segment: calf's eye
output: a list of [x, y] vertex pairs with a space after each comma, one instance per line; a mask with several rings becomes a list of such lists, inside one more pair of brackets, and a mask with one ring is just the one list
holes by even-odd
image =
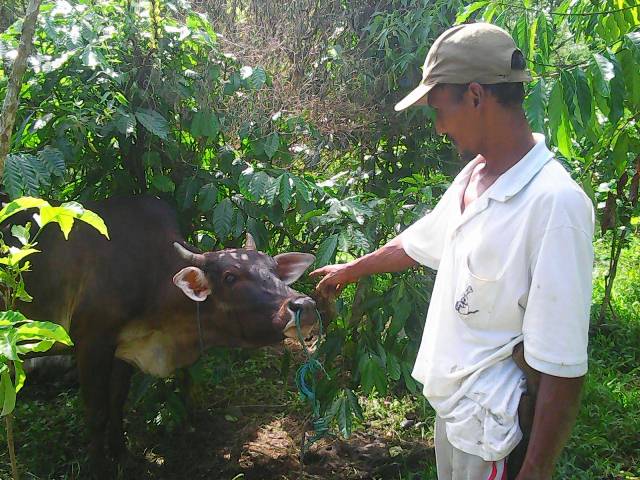
[[231, 273], [225, 273], [223, 279], [224, 283], [228, 285], [232, 285], [236, 280], [236, 276]]

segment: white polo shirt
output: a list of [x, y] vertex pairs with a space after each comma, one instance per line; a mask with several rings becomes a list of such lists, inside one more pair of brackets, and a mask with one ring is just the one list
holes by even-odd
[[591, 306], [594, 214], [591, 202], [547, 148], [543, 135], [534, 134], [536, 145], [461, 213], [461, 199], [470, 174], [479, 161], [475, 159], [464, 168], [433, 210], [401, 234], [402, 245], [407, 254], [420, 263], [438, 271], [432, 295], [421, 345], [412, 376], [424, 385], [423, 393], [446, 424], [448, 439], [456, 448], [489, 461], [503, 459], [522, 438], [517, 419], [518, 402], [525, 387], [524, 375], [511, 359], [512, 347], [524, 340], [525, 359], [530, 366], [544, 373], [564, 377], [577, 377], [586, 374], [589, 312]]

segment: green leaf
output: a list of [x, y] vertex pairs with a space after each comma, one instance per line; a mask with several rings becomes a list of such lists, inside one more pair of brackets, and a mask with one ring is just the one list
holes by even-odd
[[135, 128], [137, 123], [134, 116], [126, 112], [118, 112], [114, 117], [114, 124], [116, 128], [119, 132], [127, 137], [135, 132]]
[[576, 84], [576, 91], [579, 111], [582, 124], [586, 129], [591, 120], [592, 112], [592, 94], [585, 74], [582, 70], [578, 69], [574, 72], [574, 76]]
[[28, 321], [27, 317], [24, 316], [21, 312], [17, 311], [12, 311], [0, 311], [0, 326], [9, 326]]
[[609, 97], [610, 89], [609, 81], [615, 76], [614, 66], [612, 62], [601, 54], [597, 53], [593, 57], [596, 68], [595, 72], [597, 81], [597, 87], [605, 97]]
[[16, 225], [12, 225], [11, 230], [12, 235], [19, 240], [22, 245], [26, 245], [30, 239], [30, 234], [28, 226]]
[[2, 404], [2, 409], [0, 416], [5, 416], [9, 414], [13, 411], [15, 407], [16, 395], [16, 390], [11, 380], [10, 375], [8, 369], [4, 370], [0, 376], [0, 397]]
[[0, 333], [0, 366], [5, 360], [18, 360], [18, 354], [16, 344], [15, 335], [15, 331], [10, 330], [6, 331], [3, 329]]
[[75, 217], [85, 223], [91, 226], [107, 238], [109, 238], [107, 226], [106, 225], [101, 217], [91, 210], [83, 209], [82, 213]]
[[619, 178], [626, 169], [628, 164], [628, 153], [630, 150], [629, 146], [630, 142], [630, 138], [627, 132], [625, 131], [619, 135], [617, 139], [614, 147], [612, 156], [616, 174]]
[[30, 208], [37, 208], [49, 205], [49, 202], [40, 198], [30, 197], [20, 197], [6, 204], [0, 211], [0, 223], [4, 222], [8, 218], [16, 213], [21, 212]]
[[218, 189], [215, 183], [210, 183], [203, 186], [200, 190], [198, 194], [198, 205], [199, 211], [204, 213], [208, 213], [213, 207], [217, 200]]
[[570, 128], [568, 122], [568, 115], [563, 96], [563, 87], [561, 81], [556, 81], [551, 91], [548, 108], [549, 118], [549, 127], [552, 139], [554, 139], [560, 153], [566, 158], [572, 158], [572, 148], [570, 136]]
[[338, 234], [333, 234], [325, 239], [318, 248], [316, 255], [315, 267], [318, 268], [326, 265], [330, 263], [334, 260], [338, 242]]
[[541, 61], [541, 63], [549, 63], [549, 59], [551, 51], [551, 46], [554, 40], [554, 32], [552, 26], [547, 19], [545, 12], [541, 12], [537, 17], [537, 23], [535, 35], [536, 41], [536, 45], [539, 54], [538, 57]]
[[281, 204], [284, 211], [286, 211], [291, 203], [292, 197], [292, 185], [293, 183], [288, 173], [283, 173], [278, 179], [279, 188], [278, 189], [278, 198]]
[[146, 168], [149, 168], [155, 172], [157, 171], [161, 171], [162, 167], [162, 162], [159, 153], [154, 151], [146, 151], [142, 157], [143, 163]]
[[381, 361], [377, 355], [366, 354], [360, 364], [361, 385], [365, 393], [370, 394], [375, 386], [378, 393], [382, 395], [386, 394], [387, 390], [387, 382], [385, 372]]
[[29, 322], [19, 326], [16, 331], [16, 341], [43, 340], [50, 340], [71, 346], [73, 343], [68, 334], [62, 326], [51, 322], [35, 321]]
[[246, 226], [248, 232], [253, 236], [257, 246], [258, 250], [265, 250], [268, 245], [268, 232], [263, 222], [250, 216], [247, 221]]
[[38, 161], [36, 156], [25, 154], [13, 154], [7, 156], [5, 161], [4, 180], [4, 184], [7, 191], [12, 198], [15, 198], [25, 194], [33, 196], [37, 195], [42, 184], [38, 177]]
[[84, 50], [82, 55], [82, 59], [83, 65], [92, 69], [101, 64], [101, 58], [91, 45], [88, 45]]
[[610, 61], [613, 64], [615, 76], [610, 81], [611, 92], [609, 106], [610, 110], [609, 115], [609, 119], [613, 125], [617, 125], [618, 121], [622, 118], [624, 110], [625, 87], [623, 73], [617, 60], [614, 56]]
[[624, 40], [626, 47], [631, 50], [635, 59], [636, 63], [640, 63], [640, 31], [631, 32], [626, 34]]
[[0, 223], [4, 222], [7, 219], [16, 213], [23, 211], [30, 208], [38, 208], [44, 206], [49, 206], [49, 203], [43, 199], [31, 197], [22, 197], [14, 200], [5, 205], [0, 211]]
[[544, 104], [545, 103], [544, 96], [544, 79], [539, 79], [534, 85], [526, 99], [525, 98], [524, 106], [527, 116], [532, 128], [536, 132], [544, 132], [544, 119], [545, 115]]
[[311, 200], [311, 193], [304, 180], [297, 176], [291, 176], [294, 186], [295, 186], [296, 196], [307, 202]]
[[346, 398], [349, 404], [351, 410], [359, 421], [364, 421], [364, 417], [363, 414], [362, 409], [356, 396], [351, 389], [346, 388], [345, 391]]
[[411, 375], [411, 365], [406, 362], [401, 362], [402, 377], [408, 390], [413, 394], [417, 394], [419, 389], [418, 385]]
[[487, 0], [483, 0], [481, 1], [477, 1], [466, 6], [457, 16], [455, 22], [457, 24], [466, 23], [470, 16], [474, 13], [487, 5], [490, 2]]
[[58, 149], [53, 147], [47, 146], [38, 152], [38, 157], [51, 176], [63, 177], [66, 170], [63, 153]]
[[190, 208], [193, 204], [197, 193], [201, 185], [199, 178], [195, 177], [188, 177], [183, 180], [176, 191], [176, 199], [179, 209], [184, 210]]
[[17, 394], [20, 391], [24, 385], [26, 379], [26, 375], [23, 368], [23, 362], [20, 360], [15, 360], [14, 363], [15, 374], [14, 378], [15, 384], [15, 390]]
[[521, 15], [518, 19], [512, 33], [515, 42], [519, 49], [522, 51], [525, 58], [529, 58], [529, 27], [528, 20], [526, 15]]
[[265, 153], [269, 159], [272, 159], [275, 154], [278, 150], [280, 141], [279, 136], [277, 132], [273, 132], [267, 136], [264, 142], [264, 149]]
[[12, 247], [9, 252], [0, 258], [0, 264], [15, 267], [26, 257], [38, 252], [40, 251], [32, 248], [24, 248], [20, 249]]
[[168, 122], [161, 114], [154, 110], [148, 109], [139, 109], [134, 113], [137, 119], [148, 131], [164, 140], [167, 140], [169, 129]]
[[273, 182], [273, 179], [269, 175], [262, 171], [258, 171], [252, 175], [248, 185], [248, 190], [252, 198], [257, 200], [263, 198]]
[[341, 397], [338, 405], [337, 418], [338, 424], [340, 431], [344, 438], [348, 438], [352, 431], [352, 417], [350, 405], [345, 397]]
[[197, 112], [194, 114], [191, 126], [191, 133], [196, 137], [206, 137], [214, 139], [218, 136], [220, 128], [218, 117], [214, 112], [206, 110]]
[[240, 209], [236, 208], [233, 211], [232, 225], [231, 232], [231, 236], [234, 238], [239, 238], [245, 234], [247, 222], [246, 216], [244, 214]]
[[155, 174], [151, 180], [151, 184], [158, 190], [162, 192], [173, 192], [175, 188], [174, 182], [167, 176], [163, 174]]
[[39, 217], [37, 218], [39, 225], [41, 228], [48, 224], [53, 222], [58, 224], [63, 234], [65, 239], [68, 239], [69, 234], [74, 223], [74, 214], [69, 212], [63, 208], [59, 207], [45, 206], [39, 209]]
[[212, 216], [212, 222], [214, 230], [220, 240], [226, 239], [231, 230], [231, 224], [233, 213], [233, 204], [229, 198], [225, 198], [214, 208]]
[[389, 376], [392, 380], [397, 381], [401, 378], [401, 368], [400, 363], [396, 356], [392, 354], [387, 354], [387, 371]]
[[261, 67], [257, 67], [252, 70], [251, 74], [245, 80], [247, 84], [251, 89], [255, 90], [259, 90], [267, 81], [267, 74], [265, 70]]

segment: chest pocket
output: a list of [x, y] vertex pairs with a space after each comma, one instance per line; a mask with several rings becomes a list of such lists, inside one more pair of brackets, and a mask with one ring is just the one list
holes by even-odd
[[494, 310], [499, 289], [499, 284], [498, 280], [486, 279], [476, 275], [470, 270], [468, 257], [466, 256], [459, 260], [461, 263], [456, 280], [454, 300], [453, 308], [460, 319], [471, 327], [477, 327], [482, 328], [488, 325], [494, 316]]

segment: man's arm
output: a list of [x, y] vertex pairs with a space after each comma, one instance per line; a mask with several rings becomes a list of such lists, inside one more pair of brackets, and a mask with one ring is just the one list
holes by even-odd
[[585, 377], [569, 378], [564, 378], [541, 373], [531, 436], [522, 468], [516, 480], [550, 480], [557, 460], [569, 437], [579, 409], [580, 401], [580, 395]]
[[407, 255], [402, 245], [400, 237], [395, 238], [377, 250], [345, 264], [332, 265], [326, 266], [311, 272], [309, 276], [318, 276], [323, 277], [315, 289], [324, 296], [334, 296], [339, 294], [346, 284], [355, 282], [362, 277], [378, 273], [395, 272], [405, 270], [418, 264], [417, 262]]

